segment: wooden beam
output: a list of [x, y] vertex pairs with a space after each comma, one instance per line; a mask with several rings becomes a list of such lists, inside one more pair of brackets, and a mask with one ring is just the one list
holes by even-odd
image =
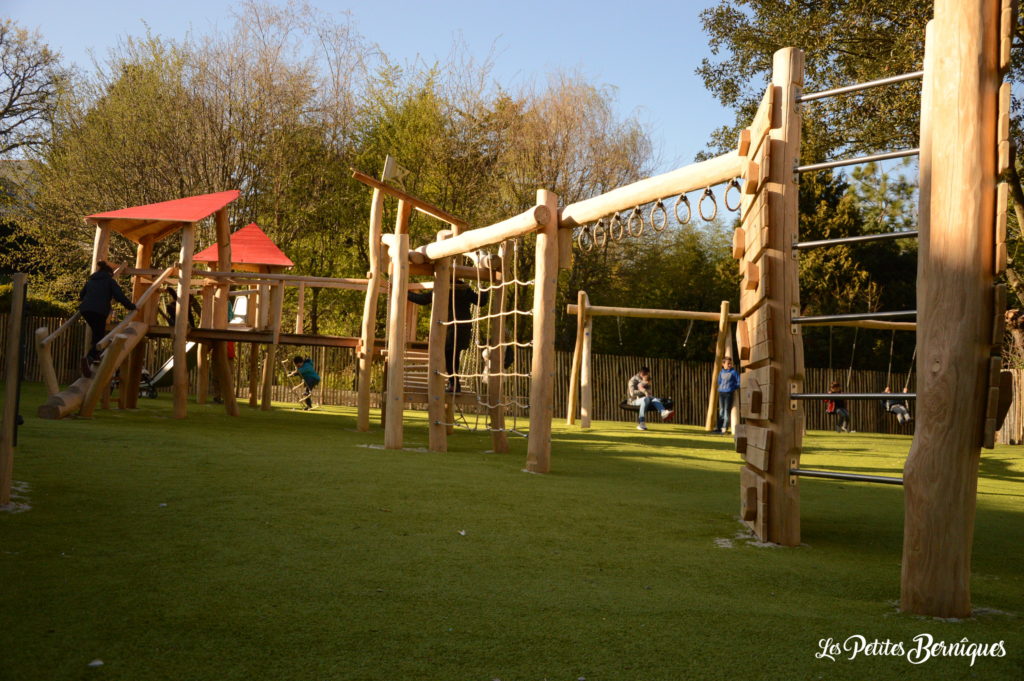
[[60, 388], [55, 369], [51, 352], [48, 345], [44, 342], [48, 333], [48, 327], [41, 327], [35, 330], [35, 341], [38, 360], [44, 383], [47, 389], [48, 395], [54, 395], [60, 392]]
[[589, 299], [585, 297], [583, 339], [581, 351], [580, 378], [580, 429], [589, 429], [591, 425], [591, 419], [594, 412], [593, 405], [593, 364], [592, 351], [593, 329], [593, 316], [589, 313], [592, 308], [589, 304]]
[[352, 177], [366, 185], [408, 204], [411, 208], [444, 222], [462, 229], [468, 227], [468, 222], [454, 216], [424, 201], [395, 188], [355, 169], [351, 169]]
[[548, 223], [556, 213], [546, 206], [537, 205], [521, 214], [490, 226], [466, 231], [450, 239], [439, 241], [419, 247], [417, 251], [432, 261], [437, 259], [471, 252], [480, 248], [500, 243], [506, 240], [534, 232]]
[[[692, 311], [601, 306], [587, 305], [587, 315], [591, 317], [608, 316], [637, 318], [691, 320], [713, 322], [720, 322], [721, 313]], [[571, 315], [577, 315], [580, 307], [575, 304], [568, 304], [567, 313]], [[741, 314], [729, 314], [728, 321], [735, 322], [743, 319]]]
[[[550, 471], [551, 439], [553, 412], [553, 389], [555, 377], [554, 355], [556, 298], [559, 269], [558, 258], [558, 224], [556, 220], [549, 220], [542, 230], [537, 233], [533, 311], [533, 347], [531, 372], [530, 425], [527, 450], [526, 470], [535, 473], [546, 473]], [[537, 206], [545, 206], [551, 215], [557, 215], [558, 199], [556, 194], [544, 189], [537, 191]]]
[[369, 431], [370, 421], [371, 375], [372, 369], [379, 295], [382, 281], [380, 256], [383, 214], [383, 194], [380, 189], [374, 189], [371, 207], [368, 241], [369, 268], [361, 328], [361, 344], [357, 350], [358, 370], [357, 397], [357, 431], [364, 432]]
[[[507, 286], [490, 291], [490, 309], [499, 314], [489, 320], [489, 355], [488, 359], [489, 373], [487, 384], [487, 400], [492, 406], [488, 408], [492, 438], [492, 448], [495, 453], [505, 453], [509, 451], [508, 433], [505, 431], [506, 421], [503, 386], [506, 379], [501, 375], [504, 371], [506, 346], [502, 345], [507, 335], [505, 314], [510, 306]], [[508, 244], [503, 244], [499, 249], [502, 277], [505, 281], [510, 270]], [[512, 345], [511, 349], [515, 352], [517, 348]]]
[[707, 187], [740, 176], [747, 160], [734, 151], [705, 161], [685, 166], [676, 170], [627, 185], [598, 196], [571, 204], [560, 211], [559, 227], [568, 229], [587, 224], [612, 213], [624, 211], [656, 200]]
[[[126, 374], [121, 385], [120, 395], [124, 403], [124, 408], [133, 409], [137, 407], [139, 393], [138, 386], [140, 385], [146, 350], [145, 344], [140, 344], [135, 347], [129, 360]], [[136, 255], [135, 269], [147, 268], [151, 265], [153, 248], [153, 240], [144, 238], [137, 246]], [[140, 302], [141, 296], [153, 285], [144, 280], [142, 276], [133, 275], [131, 300]], [[151, 322], [148, 312], [152, 310], [155, 314], [155, 306], [156, 300], [150, 303], [136, 304], [143, 309], [136, 317], [147, 324]]]
[[993, 324], [994, 246], [1000, 34], [1001, 0], [937, 0], [926, 43], [924, 92], [922, 97], [921, 184], [922, 213], [927, 215], [928, 223], [922, 222], [918, 271], [918, 336], [917, 406], [915, 435], [904, 471], [905, 514], [901, 610], [934, 617], [965, 617], [971, 614], [970, 577], [978, 471], [992, 359], [991, 331]]

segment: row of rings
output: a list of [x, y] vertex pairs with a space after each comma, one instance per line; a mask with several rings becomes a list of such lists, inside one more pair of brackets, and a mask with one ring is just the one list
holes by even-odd
[[[603, 218], [592, 224], [581, 228], [577, 236], [577, 243], [581, 251], [589, 252], [596, 246], [603, 247], [610, 237], [613, 241], [619, 241], [627, 235], [637, 237], [643, 234], [645, 227], [645, 220], [641, 208], [637, 206], [624, 221], [619, 213], [615, 213], [606, 224]], [[698, 202], [698, 213], [703, 220], [711, 221], [716, 218], [718, 210], [717, 202], [713, 191], [708, 186]], [[663, 232], [668, 224], [668, 213], [662, 199], [657, 199], [650, 211], [650, 223], [655, 232]], [[687, 225], [692, 219], [692, 207], [686, 194], [680, 194], [673, 206], [673, 214], [680, 225]], [[727, 210], [735, 212], [740, 209], [740, 202], [733, 206], [729, 200], [731, 190], [741, 191], [737, 179], [731, 179], [728, 184], [724, 199]], [[706, 214], [704, 204], [706, 198], [711, 200], [710, 215]], [[685, 216], [680, 214], [680, 207], [685, 207]]]

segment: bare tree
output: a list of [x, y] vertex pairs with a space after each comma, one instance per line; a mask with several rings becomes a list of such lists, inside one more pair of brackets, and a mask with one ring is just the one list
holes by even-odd
[[66, 79], [65, 73], [60, 64], [60, 54], [51, 50], [43, 43], [39, 34], [18, 26], [12, 19], [0, 20], [0, 156], [22, 148], [37, 145], [44, 140], [50, 113], [56, 105], [61, 88]]

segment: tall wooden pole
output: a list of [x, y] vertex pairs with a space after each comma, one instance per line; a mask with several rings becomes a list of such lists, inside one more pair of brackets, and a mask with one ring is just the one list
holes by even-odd
[[577, 314], [577, 331], [569, 381], [567, 405], [567, 425], [574, 425], [576, 420], [579, 385], [580, 366], [586, 317], [586, 291], [578, 291]]
[[979, 462], [988, 391], [992, 344], [995, 207], [997, 163], [997, 107], [999, 83], [1000, 0], [937, 0], [928, 43], [921, 151], [922, 187], [928, 177], [928, 224], [922, 222], [918, 274], [917, 422], [914, 440], [904, 470], [905, 512], [901, 610], [938, 617], [965, 617], [971, 613], [970, 573]]
[[[509, 300], [506, 286], [490, 290], [491, 302], [490, 309], [499, 315], [490, 320], [488, 345], [490, 345], [487, 401], [492, 405], [489, 409], [490, 426], [492, 434], [492, 450], [497, 453], [509, 452], [508, 435], [505, 429], [504, 382], [505, 351], [507, 346], [502, 345], [506, 337], [506, 312]], [[507, 282], [510, 272], [507, 243], [498, 250], [501, 263], [502, 282]], [[517, 347], [510, 348], [515, 352]]]
[[712, 370], [711, 383], [705, 426], [706, 430], [711, 431], [717, 427], [718, 377], [726, 353], [729, 330], [729, 301], [721, 301], [718, 334], [717, 338], [715, 360]]
[[537, 473], [546, 473], [550, 471], [551, 436], [553, 417], [553, 391], [555, 376], [555, 309], [557, 288], [559, 247], [558, 242], [558, 196], [552, 192], [542, 189], [537, 191], [537, 205], [547, 206], [549, 218], [541, 231], [537, 231], [533, 312], [533, 338], [530, 401], [530, 426], [527, 451], [526, 470]]
[[173, 341], [173, 398], [174, 402], [173, 413], [174, 418], [183, 418], [187, 417], [188, 381], [187, 350], [186, 352], [189, 316], [190, 287], [193, 259], [195, 225], [190, 223], [184, 226], [181, 232], [181, 245], [179, 257], [180, 266], [178, 276], [176, 314]]
[[357, 430], [362, 432], [369, 431], [370, 415], [370, 398], [371, 378], [379, 291], [381, 282], [380, 261], [384, 194], [378, 189], [374, 189], [371, 207], [368, 243], [369, 264], [368, 283], [364, 304], [360, 341], [358, 352]]
[[[403, 444], [404, 370], [405, 348], [405, 308], [407, 300], [409, 234], [399, 234], [390, 249], [392, 266], [391, 287], [389, 299], [389, 323], [387, 349], [387, 418], [385, 426], [385, 449], [401, 449]], [[402, 206], [408, 206], [405, 210], [411, 210], [411, 206], [403, 202]]]
[[[430, 451], [447, 452], [446, 399], [445, 388], [447, 380], [441, 374], [445, 368], [444, 348], [448, 327], [448, 306], [450, 295], [452, 258], [448, 257], [435, 261], [435, 273], [428, 341], [428, 387], [429, 447]], [[448, 230], [442, 230], [438, 235], [438, 240], [448, 238], [452, 233]]]
[[580, 380], [580, 429], [589, 429], [591, 425], [591, 419], [594, 412], [593, 407], [593, 360], [592, 355], [593, 323], [588, 296], [584, 292], [584, 306], [581, 307], [581, 311], [584, 316], [583, 343], [581, 349]]
[[[231, 416], [237, 416], [239, 412], [235, 391], [234, 378], [228, 354], [226, 341], [214, 341], [212, 345], [212, 365], [226, 413]], [[230, 271], [232, 263], [229, 216], [226, 206], [216, 212], [215, 223], [218, 247], [218, 269], [223, 272]], [[230, 285], [226, 282], [217, 286], [213, 296], [213, 327], [217, 329], [227, 329], [229, 321], [229, 303]]]
[[21, 349], [23, 314], [27, 281], [27, 274], [19, 273], [13, 277], [10, 312], [8, 316], [7, 345], [5, 350], [4, 401], [2, 416], [0, 423], [0, 507], [10, 503], [13, 480], [13, 463], [15, 451], [21, 368]]

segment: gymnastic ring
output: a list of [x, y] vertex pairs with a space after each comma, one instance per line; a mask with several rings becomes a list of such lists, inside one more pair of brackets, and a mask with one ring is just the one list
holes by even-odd
[[[666, 229], [669, 220], [666, 209], [661, 199], [659, 199], [654, 204], [650, 212], [650, 217], [651, 225], [655, 232], [660, 233]], [[660, 226], [656, 217], [659, 213], [661, 216]]]
[[[636, 206], [631, 213], [626, 223], [629, 234], [634, 237], [639, 237], [643, 234], [645, 226], [645, 222], [643, 214], [639, 206]], [[639, 226], [634, 232], [634, 224], [639, 221]]]
[[599, 219], [592, 227], [592, 237], [595, 246], [604, 248], [603, 247], [607, 244], [609, 235], [608, 231], [605, 226], [603, 219]]
[[[710, 187], [707, 187], [698, 203], [698, 210], [701, 218], [705, 221], [709, 222], [715, 219], [717, 215], [717, 203], [714, 195]], [[713, 208], [711, 216], [709, 217], [704, 214], [703, 205], [704, 200], [709, 197], [711, 198]]]
[[[692, 214], [691, 204], [685, 194], [680, 194], [680, 195], [675, 202], [673, 210], [675, 218], [680, 225], [684, 225], [689, 224]], [[686, 215], [685, 219], [681, 218], [679, 214], [679, 207], [681, 203], [686, 206]]]
[[611, 239], [615, 241], [620, 241], [626, 235], [627, 226], [623, 221], [618, 213], [616, 213], [609, 219], [608, 232]]
[[730, 191], [734, 189], [740, 194], [740, 185], [737, 179], [733, 178], [728, 183], [726, 191], [725, 190], [724, 201], [725, 207], [732, 212], [736, 212], [740, 210], [742, 202], [737, 203], [734, 208], [729, 202]]
[[592, 251], [595, 245], [594, 238], [591, 232], [591, 225], [585, 225], [580, 228], [577, 237], [577, 246], [581, 252], [588, 253]]

